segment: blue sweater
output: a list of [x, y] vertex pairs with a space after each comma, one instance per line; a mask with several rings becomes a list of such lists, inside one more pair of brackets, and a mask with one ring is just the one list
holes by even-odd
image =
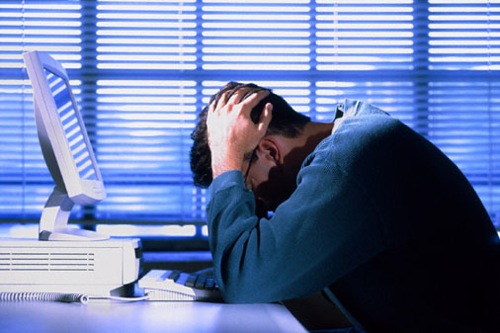
[[297, 177], [297, 188], [287, 201], [283, 202], [269, 219], [258, 219], [255, 214], [254, 196], [245, 186], [241, 171], [229, 171], [217, 177], [210, 186], [207, 213], [210, 244], [217, 280], [227, 302], [268, 302], [300, 297], [324, 290], [357, 327], [376, 332], [431, 332], [435, 329], [463, 329], [487, 327], [487, 322], [496, 320], [499, 313], [499, 239], [488, 215], [475, 192], [459, 169], [432, 144], [399, 121], [369, 104], [347, 99], [343, 106], [344, 116], [336, 121], [331, 135], [322, 141], [304, 161]]

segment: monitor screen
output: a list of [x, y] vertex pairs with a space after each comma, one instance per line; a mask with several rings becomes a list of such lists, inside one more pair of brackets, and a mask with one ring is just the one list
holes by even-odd
[[60, 63], [44, 52], [32, 51], [24, 54], [24, 59], [33, 90], [35, 118], [40, 145], [47, 166], [55, 183], [55, 187], [48, 200], [41, 214], [39, 235], [41, 240], [88, 240], [107, 239], [107, 236], [76, 228], [69, 228], [67, 224], [73, 204], [88, 205], [96, 203], [104, 199], [106, 194], [100, 171], [82, 118], [72, 91], [67, 73]]
[[54, 73], [48, 69], [44, 69], [45, 76], [49, 85], [57, 109], [57, 113], [61, 122], [62, 128], [68, 142], [70, 151], [81, 179], [90, 180], [98, 180], [95, 166], [90, 156], [91, 147], [88, 146], [84, 136], [80, 122], [78, 121], [76, 108], [70, 95], [70, 88], [63, 78]]

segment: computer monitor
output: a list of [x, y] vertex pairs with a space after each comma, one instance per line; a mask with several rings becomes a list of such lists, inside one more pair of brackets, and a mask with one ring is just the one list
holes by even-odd
[[27, 70], [33, 89], [35, 119], [40, 145], [46, 164], [55, 183], [55, 188], [49, 197], [41, 214], [39, 229], [39, 240], [100, 240], [109, 238], [108, 236], [100, 235], [95, 232], [73, 227], [68, 227], [68, 221], [74, 204], [91, 205], [104, 199], [106, 195], [105, 188], [99, 168], [81, 116], [70, 85], [67, 73], [60, 63], [46, 53], [37, 51], [31, 51], [23, 55]]

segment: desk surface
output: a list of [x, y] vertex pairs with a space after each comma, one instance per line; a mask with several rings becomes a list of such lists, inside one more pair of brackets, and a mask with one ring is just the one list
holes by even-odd
[[94, 332], [105, 333], [131, 333], [180, 332], [184, 333], [197, 332], [237, 333], [254, 332], [264, 333], [269, 332], [303, 333], [307, 332], [282, 304], [233, 304], [194, 302], [122, 302], [105, 300], [89, 302], [89, 304], [48, 302], [0, 302], [0, 332], [23, 332], [56, 333], [68, 332], [75, 333], [90, 333]]

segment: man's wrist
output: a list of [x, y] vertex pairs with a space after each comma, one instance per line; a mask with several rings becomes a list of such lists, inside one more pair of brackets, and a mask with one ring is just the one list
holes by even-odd
[[213, 179], [214, 179], [221, 174], [230, 171], [234, 170], [241, 171], [243, 162], [243, 155], [242, 157], [238, 157], [234, 156], [236, 157], [227, 157], [220, 159], [221, 160], [212, 157], [212, 169]]

